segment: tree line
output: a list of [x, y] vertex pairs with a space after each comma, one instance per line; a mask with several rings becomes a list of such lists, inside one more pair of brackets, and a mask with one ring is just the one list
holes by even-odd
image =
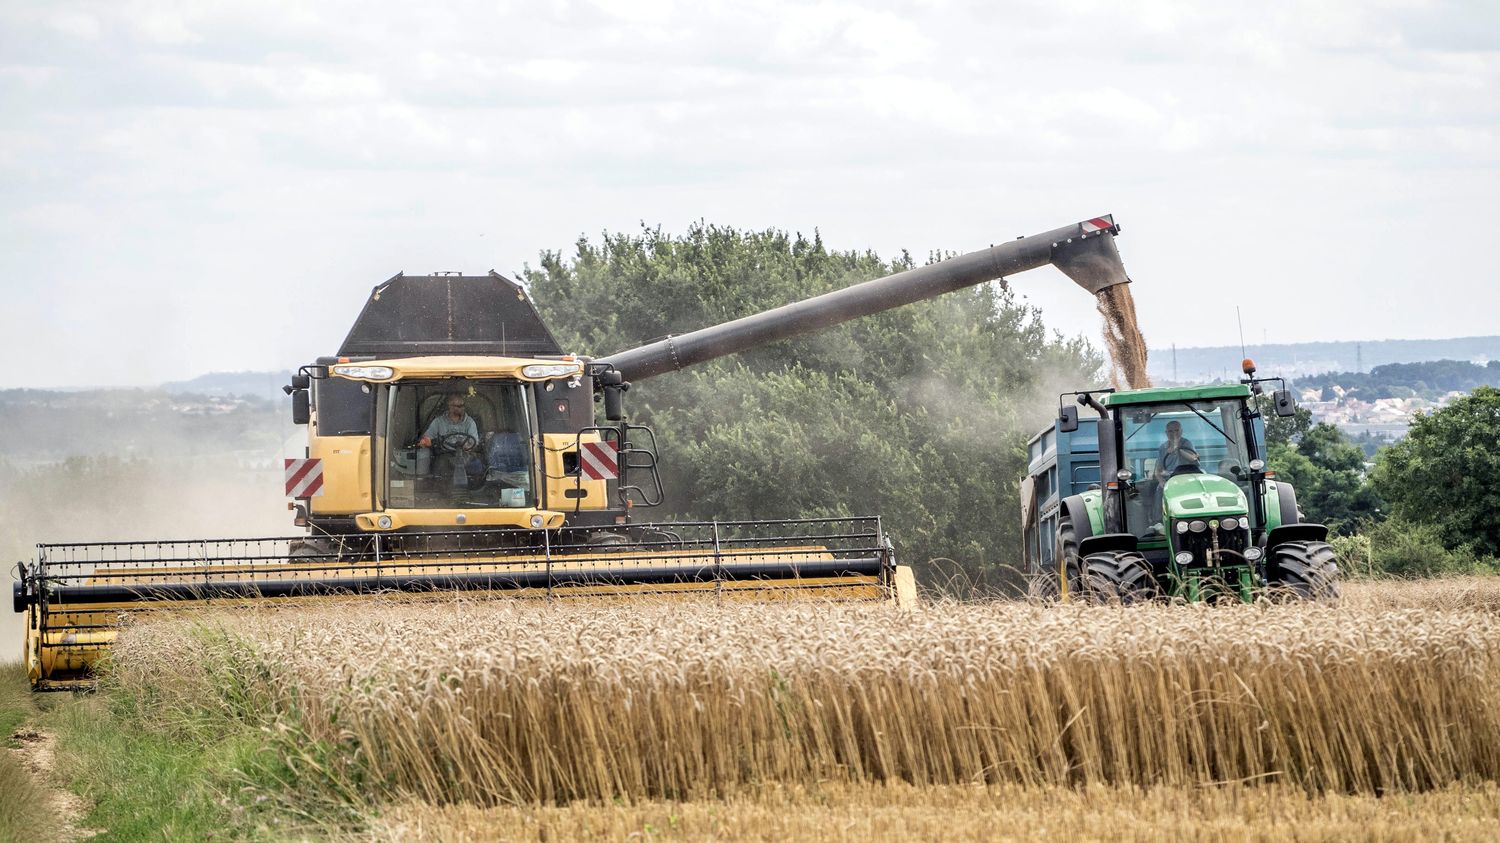
[[1268, 423], [1268, 465], [1297, 489], [1299, 505], [1309, 519], [1329, 524], [1345, 564], [1359, 570], [1409, 575], [1500, 570], [1500, 396], [1500, 389], [1479, 385], [1471, 394], [1430, 413], [1416, 413], [1406, 437], [1378, 451], [1371, 466], [1364, 449], [1331, 424], [1313, 424], [1309, 411], [1299, 408], [1296, 417]]

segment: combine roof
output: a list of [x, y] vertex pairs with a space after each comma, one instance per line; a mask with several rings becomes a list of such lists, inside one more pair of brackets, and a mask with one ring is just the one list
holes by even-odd
[[437, 275], [409, 277], [399, 273], [374, 289], [338, 352], [339, 356], [391, 358], [436, 355], [478, 355], [529, 358], [559, 355], [563, 352], [520, 285], [492, 271], [484, 276]]

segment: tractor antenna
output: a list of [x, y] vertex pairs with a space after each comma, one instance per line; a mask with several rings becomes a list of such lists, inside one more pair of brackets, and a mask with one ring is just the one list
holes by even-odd
[[1243, 331], [1243, 326], [1241, 318], [1240, 308], [1237, 304], [1236, 309], [1236, 317], [1242, 354], [1242, 358], [1247, 357], [1245, 347]]

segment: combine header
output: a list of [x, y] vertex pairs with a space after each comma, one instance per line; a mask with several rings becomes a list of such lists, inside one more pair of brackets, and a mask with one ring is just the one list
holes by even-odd
[[911, 569], [898, 565], [878, 518], [650, 524], [633, 520], [634, 511], [663, 502], [652, 429], [627, 421], [622, 398], [633, 382], [1051, 263], [1092, 294], [1128, 281], [1113, 242], [1119, 227], [1106, 215], [597, 359], [563, 353], [520, 285], [500, 276], [396, 276], [375, 288], [337, 354], [300, 368], [289, 385], [294, 421], [308, 427], [304, 457], [287, 461], [287, 492], [301, 536], [282, 538], [40, 545], [34, 562], [22, 563], [14, 597], [16, 611], [27, 613], [25, 656], [34, 688], [63, 689], [89, 684], [93, 664], [112, 641], [122, 618], [150, 609], [259, 600], [294, 601], [383, 592], [424, 595], [457, 590], [547, 598], [640, 595], [915, 602]]

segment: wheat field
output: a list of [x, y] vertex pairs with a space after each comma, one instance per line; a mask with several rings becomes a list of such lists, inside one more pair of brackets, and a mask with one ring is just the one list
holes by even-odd
[[1500, 770], [1500, 619], [1490, 585], [1450, 584], [1409, 594], [1354, 588], [1341, 605], [1081, 607], [1004, 603], [931, 605], [914, 611], [841, 605], [577, 604], [477, 600], [328, 602], [314, 607], [169, 614], [125, 631], [105, 687], [143, 700], [164, 722], [214, 712], [265, 724], [289, 766], [330, 793], [373, 803], [467, 804], [480, 807], [727, 799], [770, 784], [791, 787], [862, 786], [1188, 789], [1266, 785], [1311, 795], [1418, 793], [1493, 782]]

